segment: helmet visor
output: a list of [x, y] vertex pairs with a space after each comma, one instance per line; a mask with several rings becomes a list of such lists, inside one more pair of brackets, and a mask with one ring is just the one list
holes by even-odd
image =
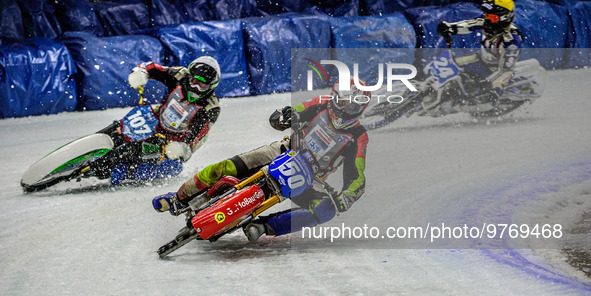
[[199, 91], [200, 92], [206, 91], [211, 89], [211, 86], [204, 81], [206, 80], [202, 77], [197, 75], [190, 79], [190, 87]]
[[206, 64], [198, 63], [196, 64], [192, 64], [189, 69], [191, 80], [191, 84], [197, 84], [198, 81], [206, 85], [212, 85], [217, 83], [218, 77], [218, 73], [214, 68]]
[[334, 106], [337, 110], [345, 114], [350, 115], [357, 115], [363, 111], [367, 103], [363, 102], [357, 102], [352, 98], [335, 98], [336, 102]]
[[485, 13], [485, 19], [489, 21], [491, 22], [489, 23], [498, 23], [500, 19], [500, 16], [496, 15], [497, 14]]
[[365, 101], [365, 97], [359, 89], [355, 88], [349, 91], [345, 91], [335, 90], [336, 97], [334, 98], [335, 102], [334, 107], [340, 112], [349, 115], [357, 115], [363, 111], [368, 102]]

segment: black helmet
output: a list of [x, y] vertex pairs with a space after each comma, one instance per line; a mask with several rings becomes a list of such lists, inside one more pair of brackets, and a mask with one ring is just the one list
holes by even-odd
[[187, 82], [187, 87], [189, 94], [189, 101], [193, 101], [209, 95], [215, 88], [218, 85], [220, 77], [220, 68], [218, 62], [213, 58], [208, 56], [204, 56], [194, 60], [194, 61], [188, 65], [189, 78]]
[[[346, 91], [340, 90], [339, 83], [338, 81], [334, 84], [331, 93], [332, 98], [329, 102], [328, 107], [329, 116], [333, 126], [337, 129], [346, 128], [353, 126], [357, 123], [359, 118], [368, 105], [371, 95], [370, 91], [362, 91], [355, 86], [353, 76], [350, 77], [350, 90]], [[366, 82], [360, 79], [359, 82], [360, 85], [366, 86]]]
[[484, 29], [485, 33], [493, 35], [499, 34], [508, 28], [512, 23], [515, 17], [514, 12], [514, 4], [513, 0], [487, 0], [478, 8], [484, 12], [485, 21], [484, 22]]

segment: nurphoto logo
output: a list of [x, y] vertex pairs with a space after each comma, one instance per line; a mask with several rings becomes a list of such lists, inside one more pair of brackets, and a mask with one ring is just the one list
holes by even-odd
[[[309, 91], [313, 90], [313, 71], [317, 73], [322, 82], [328, 82], [328, 76], [322, 66], [327, 64], [335, 66], [338, 72], [339, 91], [347, 91], [351, 90], [350, 80], [351, 74], [349, 67], [345, 63], [335, 60], [322, 60], [318, 63], [310, 59], [305, 59], [313, 64], [306, 64], [313, 70], [308, 70], [307, 75], [307, 90]], [[411, 84], [410, 79], [413, 79], [417, 75], [417, 70], [415, 66], [409, 64], [397, 63], [385, 63], [386, 71], [387, 91], [392, 91], [392, 85], [394, 81], [401, 81], [410, 91], [414, 92], [418, 90]], [[379, 89], [383, 86], [384, 78], [384, 63], [378, 63], [378, 80], [374, 86], [360, 84], [359, 71], [359, 63], [353, 63], [353, 78], [355, 86], [362, 91], [375, 91]], [[394, 74], [393, 70], [402, 70], [410, 70], [410, 74]]]
[[[327, 73], [322, 65], [332, 65], [336, 67], [338, 72], [338, 93], [346, 92], [357, 89], [363, 92], [370, 92], [378, 90], [383, 87], [384, 77], [384, 63], [378, 63], [378, 79], [375, 85], [364, 85], [360, 82], [359, 73], [359, 63], [353, 63], [353, 74], [352, 76], [349, 68], [345, 63], [335, 60], [321, 60], [320, 63], [310, 59], [306, 59], [309, 63], [305, 64], [312, 69], [307, 71], [307, 91], [313, 91], [313, 80], [315, 71], [321, 82], [329, 83], [329, 79]], [[399, 81], [407, 87], [411, 91], [416, 92], [417, 90], [410, 81], [416, 76], [417, 70], [415, 66], [409, 64], [395, 63], [385, 63], [386, 73], [387, 91], [392, 93], [392, 86], [394, 81]], [[383, 97], [390, 103], [394, 103], [398, 104], [403, 102], [404, 98], [399, 95], [375, 95], [367, 96], [362, 93], [353, 97], [342, 98], [337, 96], [327, 95], [320, 96], [321, 101], [337, 99], [337, 101], [344, 100], [360, 104], [366, 104], [376, 97], [379, 104]], [[401, 70], [410, 71], [410, 74], [395, 74]], [[353, 77], [353, 84], [352, 86], [350, 77]]]

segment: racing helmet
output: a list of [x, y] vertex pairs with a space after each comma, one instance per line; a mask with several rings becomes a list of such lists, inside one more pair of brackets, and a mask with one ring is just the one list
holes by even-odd
[[187, 88], [189, 96], [189, 101], [191, 102], [204, 97], [212, 93], [219, 82], [220, 78], [220, 66], [215, 58], [208, 56], [202, 56], [190, 63], [188, 67], [188, 73], [189, 75], [187, 83]]
[[[340, 90], [340, 84], [338, 80], [333, 86], [331, 93], [332, 98], [329, 102], [327, 107], [329, 116], [332, 124], [336, 129], [348, 128], [354, 126], [358, 121], [358, 119], [367, 107], [371, 98], [371, 92], [361, 90], [355, 85], [353, 75], [350, 78], [350, 90]], [[368, 85], [364, 81], [360, 79], [359, 84], [364, 86]]]
[[515, 18], [514, 11], [514, 0], [485, 0], [482, 5], [479, 6], [479, 9], [483, 11], [485, 20], [483, 25], [485, 33], [492, 35], [496, 35], [503, 32], [505, 30], [511, 25]]

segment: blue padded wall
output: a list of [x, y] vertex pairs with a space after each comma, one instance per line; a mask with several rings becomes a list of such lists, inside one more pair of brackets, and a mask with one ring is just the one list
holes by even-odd
[[65, 111], [71, 111], [76, 108], [77, 100], [76, 84], [74, 76], [76, 68], [69, 52], [63, 44], [48, 38], [37, 37], [28, 39], [24, 42], [0, 47], [0, 118], [59, 113]]

